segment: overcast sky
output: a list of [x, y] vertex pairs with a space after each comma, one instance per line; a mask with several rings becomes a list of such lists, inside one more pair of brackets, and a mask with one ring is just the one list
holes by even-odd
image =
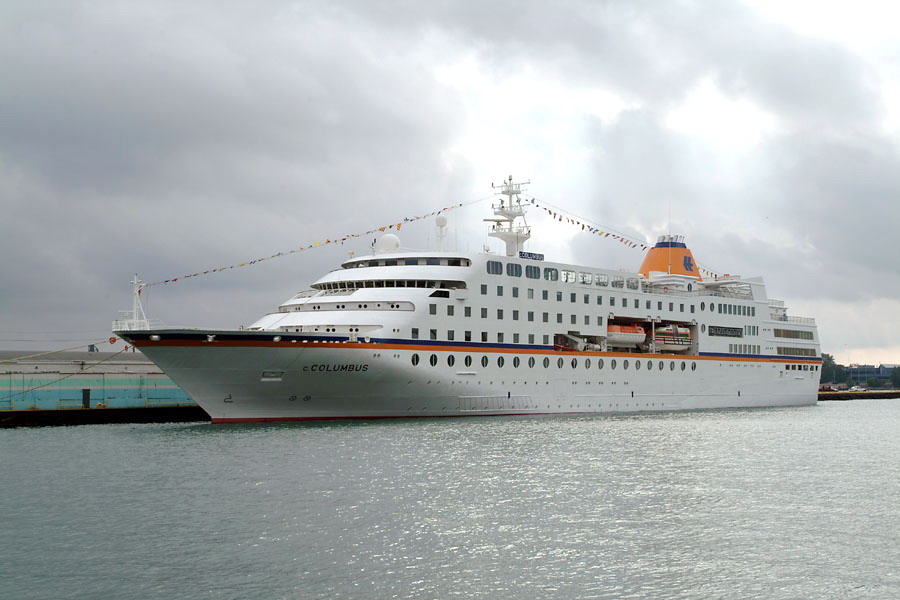
[[[791, 315], [817, 317], [823, 350], [846, 362], [900, 363], [900, 39], [897, 10], [888, 2], [757, 1], [365, 2], [11, 2], [0, 6], [0, 348], [57, 348], [108, 338], [111, 320], [131, 303], [129, 281], [134, 273], [152, 282], [286, 251], [490, 195], [490, 185], [509, 175], [532, 182], [529, 195], [650, 243], [667, 230], [684, 234], [701, 266], [718, 272], [765, 277], [770, 297], [786, 300]], [[229, 328], [250, 323], [372, 241], [368, 236], [344, 245], [328, 245], [255, 265], [147, 289], [148, 315], [171, 325]], [[533, 210], [531, 249], [553, 260], [636, 270], [644, 254], [610, 240], [592, 237]], [[449, 246], [477, 252], [487, 241], [481, 219], [490, 215], [487, 201], [449, 213]], [[432, 220], [406, 225], [399, 234], [405, 247], [427, 247], [435, 241]]]

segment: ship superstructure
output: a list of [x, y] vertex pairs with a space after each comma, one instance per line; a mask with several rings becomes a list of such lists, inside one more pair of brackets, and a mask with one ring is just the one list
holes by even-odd
[[386, 234], [375, 244], [371, 255], [353, 257], [244, 330], [141, 329], [118, 327], [116, 333], [137, 346], [210, 414], [214, 422], [652, 411], [732, 407], [802, 405], [816, 403], [821, 358], [814, 319], [789, 316], [783, 302], [768, 298], [763, 279], [728, 276], [703, 280], [683, 236], [661, 236], [636, 272], [546, 261], [543, 255], [523, 250], [532, 230], [523, 222], [528, 203], [519, 199], [523, 187], [509, 179], [500, 190], [507, 197], [494, 206], [489, 235], [505, 242], [504, 254], [403, 250], [396, 235]]

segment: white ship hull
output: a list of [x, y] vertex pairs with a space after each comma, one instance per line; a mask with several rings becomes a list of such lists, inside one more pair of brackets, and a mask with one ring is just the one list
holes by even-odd
[[[811, 405], [816, 403], [818, 372], [808, 371], [784, 372], [784, 360], [744, 359], [716, 356], [683, 356], [606, 352], [563, 352], [535, 349], [510, 350], [493, 348], [380, 343], [320, 342], [293, 340], [263, 341], [235, 332], [223, 340], [223, 332], [182, 333], [179, 340], [151, 342], [148, 334], [124, 334], [188, 393], [217, 423], [240, 422], [548, 414], [584, 414], [689, 410], [723, 408]], [[206, 342], [206, 335], [216, 335], [216, 341]], [[466, 356], [471, 357], [471, 366], [465, 367]]]

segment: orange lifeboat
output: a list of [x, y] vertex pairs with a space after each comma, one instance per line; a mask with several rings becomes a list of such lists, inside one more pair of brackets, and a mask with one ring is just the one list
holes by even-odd
[[644, 343], [646, 339], [646, 332], [640, 325], [619, 325], [609, 324], [607, 330], [607, 345], [614, 347], [636, 347]]
[[692, 341], [692, 337], [689, 329], [671, 324], [654, 329], [656, 330], [654, 335], [657, 350], [685, 350], [689, 348]]

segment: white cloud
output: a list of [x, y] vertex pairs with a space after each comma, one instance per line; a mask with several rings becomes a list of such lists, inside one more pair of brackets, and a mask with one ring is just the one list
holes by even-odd
[[682, 103], [671, 111], [665, 119], [666, 126], [682, 134], [697, 137], [721, 149], [736, 152], [745, 150], [757, 144], [768, 136], [774, 135], [778, 131], [777, 120], [774, 116], [761, 109], [748, 99], [741, 97], [731, 97], [722, 92], [711, 77], [705, 77], [688, 94]]

